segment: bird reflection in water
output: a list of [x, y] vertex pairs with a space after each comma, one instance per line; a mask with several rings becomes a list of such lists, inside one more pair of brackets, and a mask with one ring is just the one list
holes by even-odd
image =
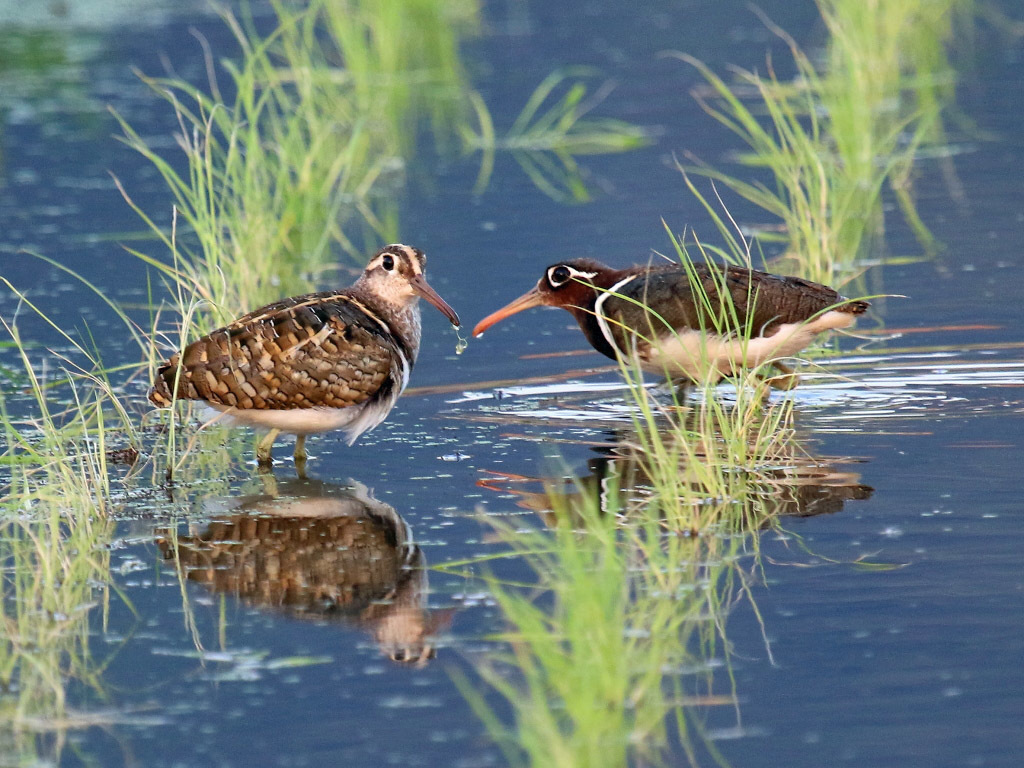
[[[650, 497], [651, 480], [629, 432], [613, 432], [611, 442], [591, 447], [598, 455], [587, 460], [588, 473], [579, 477], [534, 477], [491, 471], [477, 484], [487, 489], [517, 496], [517, 506], [540, 513], [547, 523], [554, 522], [550, 517], [557, 509], [570, 509], [586, 495], [597, 496], [603, 511], [610, 514], [628, 514], [629, 509], [645, 504]], [[868, 499], [875, 489], [860, 483], [860, 474], [842, 468], [858, 460], [848, 458], [816, 457], [807, 454], [805, 445], [782, 456], [773, 457], [772, 466], [757, 470], [753, 483], [759, 492], [755, 496], [770, 512], [766, 519], [779, 516], [806, 517], [840, 512], [847, 501]], [[682, 465], [679, 469], [685, 478], [687, 469]], [[618, 490], [614, 496], [608, 495], [611, 489]]]
[[365, 486], [352, 480], [347, 487], [304, 478], [277, 483], [271, 476], [265, 478], [265, 494], [206, 501], [207, 512], [218, 516], [201, 534], [158, 539], [166, 560], [176, 560], [188, 580], [199, 582], [214, 592], [230, 594], [253, 606], [286, 611], [290, 616], [322, 620], [340, 618], [369, 631], [382, 652], [397, 662], [423, 665], [437, 654], [433, 637], [451, 621], [450, 611], [429, 611], [427, 573], [423, 552], [414, 542], [410, 528], [392, 506], [376, 500]]

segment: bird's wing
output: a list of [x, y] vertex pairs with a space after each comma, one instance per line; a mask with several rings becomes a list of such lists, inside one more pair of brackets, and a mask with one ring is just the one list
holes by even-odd
[[677, 265], [654, 268], [638, 274], [619, 288], [600, 305], [619, 346], [624, 342], [625, 325], [647, 339], [689, 329], [731, 334], [750, 327], [752, 335], [770, 335], [780, 324], [804, 322], [828, 307], [842, 301], [842, 297], [831, 288], [798, 278], [777, 276], [740, 267], [720, 268], [696, 263], [692, 277]]
[[780, 276], [740, 267], [728, 267], [727, 280], [735, 305], [742, 310], [740, 317], [744, 323], [749, 323], [753, 334], [769, 336], [782, 324], [797, 324], [810, 321], [825, 310], [844, 301], [843, 297], [830, 287], [798, 277]]
[[401, 350], [386, 324], [366, 305], [344, 292], [313, 294], [286, 299], [263, 307], [188, 345], [180, 359], [177, 354], [159, 370], [149, 399], [163, 405], [178, 378], [177, 397], [248, 409], [291, 409], [323, 406], [338, 408], [361, 404], [373, 398], [386, 397], [402, 387], [412, 361]]

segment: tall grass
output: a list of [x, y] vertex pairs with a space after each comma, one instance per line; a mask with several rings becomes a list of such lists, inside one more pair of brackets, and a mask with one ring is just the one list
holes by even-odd
[[600, 509], [597, 495], [586, 493], [574, 507], [558, 509], [554, 532], [497, 527], [502, 538], [531, 567], [537, 582], [526, 587], [510, 585], [492, 577], [488, 582], [509, 629], [496, 638], [509, 643], [509, 654], [492, 654], [477, 664], [477, 671], [511, 711], [512, 725], [464, 679], [458, 683], [511, 765], [606, 766], [678, 764], [679, 757], [697, 765], [699, 754], [709, 753], [722, 762], [705, 733], [705, 717], [710, 707], [738, 707], [729, 667], [731, 653], [724, 630], [733, 603], [747, 594], [741, 538], [696, 539], [667, 535], [652, 519], [624, 525]]
[[[918, 147], [942, 140], [941, 113], [952, 97], [952, 81], [945, 49], [956, 16], [970, 5], [962, 0], [879, 2], [818, 0], [829, 37], [824, 64], [815, 65], [790, 36], [766, 22], [787, 43], [798, 77], [791, 83], [780, 82], [769, 62], [767, 77], [739, 70], [740, 89], [730, 85], [700, 62], [689, 58], [711, 87], [712, 98], [697, 96], [706, 109], [750, 146], [741, 162], [770, 171], [775, 185], [743, 180], [708, 167], [699, 170], [782, 219], [788, 244], [783, 270], [829, 284], [849, 279], [854, 261], [864, 253], [864, 238], [882, 224], [881, 195], [886, 183], [896, 190], [907, 218], [925, 241], [928, 233], [916, 216], [908, 186]], [[788, 463], [799, 446], [793, 440], [793, 406], [790, 398], [770, 405], [762, 379], [771, 379], [774, 360], [755, 368], [744, 364], [730, 372], [737, 386], [731, 403], [715, 389], [721, 376], [705, 348], [697, 369], [704, 371], [692, 398], [656, 396], [646, 387], [638, 361], [627, 356], [619, 361], [634, 413], [635, 455], [651, 482], [653, 496], [669, 528], [694, 534], [771, 526], [778, 506], [764, 502], [776, 466]], [[733, 339], [741, 348], [761, 332], [739, 318], [722, 278], [708, 287], [696, 273], [687, 244], [670, 234], [675, 256], [688, 276], [701, 321], [700, 333]], [[745, 238], [733, 218], [706, 199], [683, 169], [687, 189], [711, 217], [722, 244], [716, 248], [692, 239], [698, 260], [752, 267], [755, 243]], [[650, 342], [678, 332], [648, 308], [648, 327], [631, 331]], [[752, 107], [737, 93], [744, 86], [757, 97]], [[796, 380], [787, 375], [775, 382], [792, 385]], [[707, 505], [701, 499], [733, 502]]]
[[126, 143], [154, 163], [172, 193], [182, 232], [175, 241], [170, 230], [134, 203], [126, 190], [126, 199], [162, 241], [171, 259], [138, 253], [141, 258], [206, 303], [195, 319], [198, 331], [206, 331], [246, 310], [278, 297], [308, 291], [319, 273], [333, 266], [339, 250], [354, 260], [362, 259], [361, 232], [374, 241], [395, 239], [396, 231], [393, 197], [412, 149], [423, 111], [432, 125], [444, 124], [458, 108], [462, 75], [458, 60], [455, 10], [462, 8], [461, 25], [475, 21], [475, 6], [469, 2], [450, 7], [432, 0], [388, 0], [381, 2], [314, 0], [306, 6], [274, 1], [275, 23], [271, 33], [261, 35], [252, 21], [224, 11], [222, 15], [241, 51], [240, 60], [222, 62], [229, 82], [222, 92], [210, 50], [206, 51], [210, 81], [204, 89], [177, 78], [142, 78], [172, 106], [178, 122], [178, 143], [185, 156], [186, 169], [158, 152], [121, 117]]
[[[953, 98], [954, 80], [946, 51], [957, 16], [968, 11], [971, 0], [902, 0], [898, 2], [847, 0], [818, 0], [819, 9], [829, 36], [822, 64], [815, 64], [785, 32], [765, 21], [787, 43], [797, 75], [792, 82], [780, 82], [770, 61], [765, 75], [737, 69], [738, 85], [731, 85], [701, 62], [685, 55], [710, 85], [710, 96], [696, 92], [697, 99], [709, 113], [743, 140], [751, 150], [738, 158], [746, 166], [768, 170], [773, 183], [750, 181], [705, 166], [697, 170], [723, 182], [743, 197], [783, 220], [786, 246], [782, 269], [830, 285], [850, 279], [853, 262], [864, 253], [865, 237], [882, 232], [884, 221], [880, 196], [887, 185], [896, 193], [905, 217], [926, 247], [936, 245], [914, 207], [911, 186], [913, 164], [921, 147], [943, 143], [942, 114]], [[756, 96], [752, 106], [741, 95], [745, 90]]]
[[[689, 284], [689, 298], [694, 302], [698, 328], [675, 328], [656, 311], [641, 300], [617, 294], [618, 301], [633, 304], [636, 327], [624, 327], [628, 345], [617, 357], [633, 422], [633, 440], [628, 449], [649, 480], [652, 496], [645, 500], [644, 515], [657, 514], [671, 531], [696, 535], [714, 531], [756, 530], [773, 522], [773, 505], [758, 504], [759, 475], [793, 454], [793, 400], [770, 401], [769, 383], [785, 388], [795, 384], [795, 376], [774, 370], [783, 361], [771, 359], [759, 364], [748, 363], [747, 346], [762, 330], [753, 326], [757, 297], [753, 281], [748, 282], [748, 294], [736, 302], [724, 266], [754, 269], [754, 243], [742, 236], [732, 219], [704, 197], [684, 171], [687, 186], [714, 221], [723, 245], [714, 248], [691, 235], [691, 243], [667, 231], [674, 251], [670, 260], [677, 261]], [[691, 331], [728, 340], [738, 348], [737, 360], [725, 370], [708, 345], [697, 345], [689, 364], [694, 380], [683, 379], [668, 354], [663, 373], [668, 392], [655, 391], [647, 386], [639, 354], [641, 345], [656, 349], [676, 341], [685, 349], [679, 335]], [[717, 385], [725, 376], [736, 385], [730, 400], [723, 397]], [[712, 267], [705, 272], [698, 272], [698, 264]], [[746, 304], [747, 312], [741, 313], [738, 303]]]
[[[89, 713], [73, 711], [68, 692], [71, 686], [81, 686], [102, 698], [101, 674], [103, 663], [90, 650], [90, 620], [98, 610], [106, 618], [110, 596], [110, 548], [115, 526], [111, 513], [111, 451], [116, 448], [128, 459], [136, 455], [137, 435], [104, 370], [71, 335], [62, 334], [78, 356], [77, 361], [68, 357], [50, 375], [33, 360], [16, 323], [0, 319], [22, 368], [18, 416], [11, 414], [11, 395], [0, 392], [0, 431], [4, 440], [0, 460], [0, 738], [6, 758], [20, 765], [58, 762], [70, 729], [100, 723]], [[50, 321], [21, 295], [22, 301], [46, 323]]]

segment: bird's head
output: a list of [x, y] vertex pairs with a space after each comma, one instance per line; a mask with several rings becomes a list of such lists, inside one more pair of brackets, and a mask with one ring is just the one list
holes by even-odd
[[554, 264], [548, 267], [535, 287], [517, 299], [480, 321], [473, 330], [473, 335], [478, 336], [492, 326], [511, 315], [536, 306], [547, 306], [591, 312], [604, 284], [603, 276], [610, 272], [609, 268], [597, 262], [585, 259], [578, 259]]
[[371, 293], [379, 299], [400, 309], [408, 306], [421, 297], [427, 300], [449, 319], [453, 326], [457, 327], [461, 324], [458, 315], [427, 282], [424, 275], [427, 256], [421, 250], [404, 244], [391, 244], [380, 249], [368, 263], [358, 283], [359, 287]]

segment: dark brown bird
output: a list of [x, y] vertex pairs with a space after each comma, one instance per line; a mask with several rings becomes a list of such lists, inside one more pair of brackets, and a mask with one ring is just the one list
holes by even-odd
[[473, 332], [475, 337], [506, 317], [534, 306], [560, 307], [572, 313], [590, 344], [599, 352], [614, 359], [636, 355], [643, 370], [664, 374], [669, 378], [700, 382], [711, 372], [729, 376], [743, 366], [754, 368], [768, 362], [786, 375], [769, 380], [774, 387], [789, 388], [798, 383], [795, 374], [779, 360], [797, 354], [824, 331], [847, 327], [870, 306], [867, 302], [847, 300], [830, 287], [795, 277], [778, 276], [744, 267], [692, 264], [692, 275], [679, 263], [616, 270], [591, 260], [580, 259], [551, 265], [533, 289], [478, 323]]
[[256, 450], [260, 465], [270, 465], [273, 441], [281, 431], [297, 435], [295, 457], [298, 463], [305, 460], [305, 435], [339, 429], [346, 433], [349, 444], [384, 420], [406, 386], [419, 349], [421, 330], [419, 296], [428, 300], [458, 328], [458, 314], [425, 282], [425, 256], [421, 250], [395, 243], [378, 250], [355, 285], [339, 291], [316, 293], [284, 299], [256, 310], [188, 345], [158, 369], [148, 398], [157, 406], [169, 406], [177, 399], [199, 400], [222, 415], [227, 422], [270, 430]]
[[[634, 433], [615, 434], [616, 443], [591, 446], [599, 455], [587, 460], [588, 474], [574, 477], [532, 477], [485, 469], [486, 477], [477, 481], [479, 487], [515, 497], [518, 507], [539, 512], [544, 523], [554, 526], [561, 512], [577, 510], [584, 504], [595, 503], [602, 514], [628, 516], [658, 500], [649, 471], [649, 461], [640, 449]], [[869, 499], [875, 489], [860, 482], [860, 475], [848, 467], [852, 460], [839, 457], [812, 455], [803, 441], [783, 445], [756, 468], [744, 472], [749, 482], [741, 501], [746, 513], [734, 518], [745, 530], [753, 523], [768, 527], [781, 516], [807, 517], [840, 512], [847, 501]], [[701, 472], [694, 472], [685, 460], [680, 459], [678, 467], [679, 478], [697, 494], [708, 494], [708, 489], [701, 479]], [[699, 417], [694, 416], [692, 429], [700, 430]], [[677, 457], [685, 456], [686, 451], [675, 451]], [[707, 443], [713, 450], [714, 440]]]

